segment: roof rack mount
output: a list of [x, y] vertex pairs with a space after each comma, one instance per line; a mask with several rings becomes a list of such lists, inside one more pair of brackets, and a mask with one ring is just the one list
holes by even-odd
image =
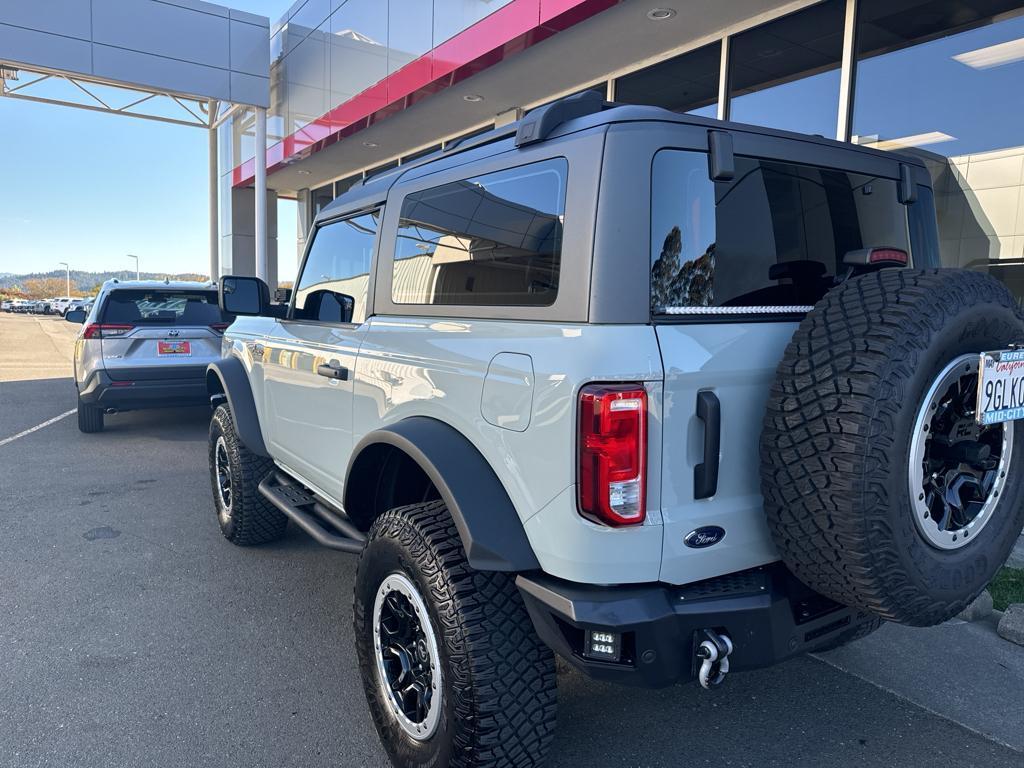
[[520, 120], [516, 133], [515, 145], [519, 147], [544, 140], [558, 127], [567, 121], [600, 112], [611, 104], [607, 103], [601, 95], [594, 91], [585, 91], [554, 102], [536, 109]]

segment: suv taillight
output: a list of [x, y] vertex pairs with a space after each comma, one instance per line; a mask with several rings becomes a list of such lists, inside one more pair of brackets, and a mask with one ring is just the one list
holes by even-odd
[[578, 505], [582, 515], [597, 522], [614, 526], [641, 524], [646, 516], [646, 469], [647, 393], [640, 384], [612, 385], [587, 385], [580, 391]]
[[87, 326], [84, 331], [83, 336], [85, 339], [106, 338], [121, 336], [133, 329], [134, 325], [116, 324], [103, 324], [95, 323]]

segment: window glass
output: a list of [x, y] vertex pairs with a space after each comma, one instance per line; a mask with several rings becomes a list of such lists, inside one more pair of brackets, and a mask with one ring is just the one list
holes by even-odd
[[720, 41], [659, 63], [617, 79], [615, 87], [615, 102], [656, 106], [676, 112], [698, 114], [709, 117], [716, 117], [721, 47]]
[[860, 0], [858, 15], [858, 49], [852, 139], [861, 144], [913, 154], [924, 160], [932, 176], [943, 265], [984, 270], [1005, 281], [1019, 299], [1024, 298], [1024, 133], [1024, 99], [1020, 95], [1024, 72], [1024, 3], [1019, 0], [902, 0], [898, 2]]
[[730, 42], [730, 118], [736, 121], [830, 137], [836, 136], [845, 10], [845, 0], [827, 0], [816, 5], [737, 35]]
[[379, 219], [379, 211], [318, 226], [296, 289], [293, 318], [336, 323], [360, 323], [365, 319], [368, 284]]
[[231, 322], [234, 317], [221, 312], [218, 306], [217, 292], [208, 290], [185, 291], [175, 290], [116, 290], [111, 293], [105, 303], [99, 322], [112, 324], [202, 326]]
[[554, 303], [558, 287], [567, 172], [567, 161], [559, 158], [456, 182], [410, 194], [403, 201], [395, 251], [392, 296], [396, 304], [451, 304], [485, 306], [544, 306]]
[[814, 304], [830, 288], [847, 252], [865, 247], [888, 246], [909, 251], [906, 207], [897, 203], [896, 182], [847, 172], [738, 157], [734, 181], [714, 184], [709, 179], [706, 154], [664, 149], [655, 156], [652, 175], [652, 311], [659, 313], [670, 307], [806, 306]]

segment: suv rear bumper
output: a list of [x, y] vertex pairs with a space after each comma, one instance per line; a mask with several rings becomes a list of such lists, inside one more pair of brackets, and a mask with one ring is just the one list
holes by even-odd
[[[731, 671], [764, 667], [823, 646], [872, 618], [869, 614], [845, 607], [813, 592], [794, 578], [781, 564], [777, 563], [688, 585], [597, 586], [576, 584], [544, 575], [517, 577], [517, 583], [538, 634], [546, 644], [589, 677], [622, 684], [652, 688], [695, 679], [699, 665], [694, 654], [698, 633], [707, 628], [729, 635], [735, 648], [729, 658]], [[623, 660], [617, 664], [583, 657], [584, 633], [589, 629], [620, 633]]]
[[176, 366], [173, 370], [119, 369], [114, 380], [106, 370], [95, 371], [79, 389], [79, 395], [84, 403], [104, 408], [126, 410], [208, 404], [209, 400], [206, 384], [206, 365]]

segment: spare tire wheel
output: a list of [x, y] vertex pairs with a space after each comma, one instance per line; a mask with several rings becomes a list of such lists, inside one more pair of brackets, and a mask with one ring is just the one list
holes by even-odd
[[774, 542], [787, 567], [806, 585], [837, 601], [900, 623], [919, 626], [937, 624], [957, 614], [984, 589], [1008, 555], [1024, 524], [1024, 422], [981, 427], [974, 422], [979, 354], [1024, 342], [1024, 317], [1006, 288], [985, 274], [958, 270], [888, 270], [851, 278], [829, 292], [802, 321], [785, 352], [770, 393], [760, 447], [764, 504]]

